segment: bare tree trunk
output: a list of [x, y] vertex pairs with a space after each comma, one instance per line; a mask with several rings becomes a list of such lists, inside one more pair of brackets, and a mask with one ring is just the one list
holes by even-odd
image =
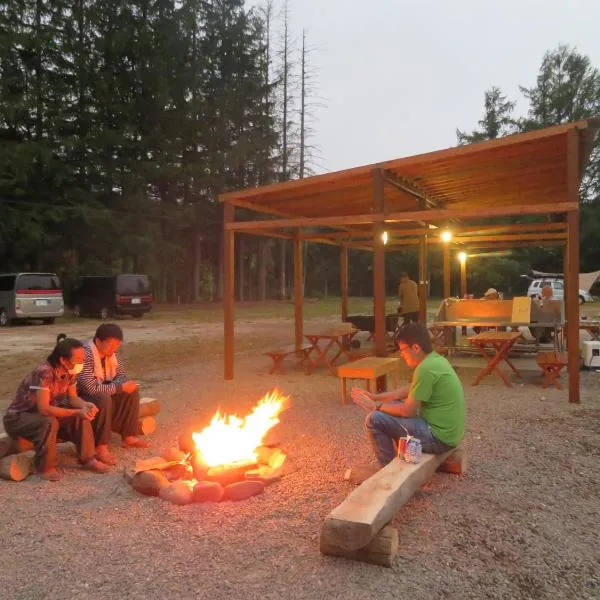
[[282, 80], [283, 88], [283, 117], [282, 140], [282, 181], [289, 179], [288, 168], [288, 112], [289, 74], [290, 70], [289, 55], [289, 31], [288, 22], [289, 18], [288, 7], [288, 0], [285, 0], [284, 7], [284, 31], [283, 66], [283, 76]]
[[200, 300], [200, 286], [202, 262], [202, 239], [199, 231], [196, 231], [194, 238], [194, 258], [193, 281], [192, 300], [196, 302]]
[[258, 300], [266, 300], [267, 296], [267, 256], [269, 248], [268, 247], [268, 240], [261, 238], [259, 242], [258, 255]]
[[280, 254], [279, 289], [279, 293], [280, 299], [284, 300], [287, 296], [286, 274], [287, 250], [287, 240], [281, 238], [280, 243]]
[[246, 244], [244, 239], [240, 237], [238, 243], [238, 262], [237, 266], [238, 280], [237, 288], [238, 286], [238, 298], [240, 302], [244, 301], [246, 298], [245, 294], [246, 278]]
[[299, 177], [303, 179], [305, 172], [305, 130], [306, 96], [306, 33], [303, 29], [302, 38], [301, 71], [301, 98], [300, 121], [300, 146], [299, 169]]

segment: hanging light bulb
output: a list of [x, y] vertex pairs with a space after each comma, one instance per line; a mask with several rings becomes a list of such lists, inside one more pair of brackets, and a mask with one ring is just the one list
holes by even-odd
[[460, 252], [458, 255], [459, 260], [462, 264], [463, 263], [465, 262], [467, 258], [467, 254], [464, 252]]
[[441, 238], [444, 243], [449, 243], [452, 239], [452, 232], [449, 230], [444, 230], [441, 234]]
[[386, 231], [385, 230], [382, 234], [382, 240], [384, 245], [386, 245], [388, 242], [388, 232]]

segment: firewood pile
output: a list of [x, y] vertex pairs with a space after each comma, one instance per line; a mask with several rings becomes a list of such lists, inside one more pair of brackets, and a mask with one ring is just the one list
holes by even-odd
[[179, 505], [204, 502], [239, 501], [261, 494], [267, 486], [296, 470], [292, 460], [279, 446], [279, 441], [256, 448], [256, 460], [210, 467], [203, 461], [200, 453], [190, 447], [189, 440], [183, 436], [179, 439], [179, 448], [167, 448], [158, 456], [136, 461], [134, 468], [125, 471], [124, 476], [136, 491], [143, 495], [157, 496], [166, 501]]

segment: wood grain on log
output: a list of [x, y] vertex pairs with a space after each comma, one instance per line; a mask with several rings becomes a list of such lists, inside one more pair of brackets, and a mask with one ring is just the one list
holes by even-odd
[[438, 455], [424, 454], [419, 464], [411, 464], [395, 459], [353, 490], [345, 500], [329, 514], [324, 523], [321, 538], [326, 546], [348, 551], [357, 550], [367, 545], [386, 524], [390, 522], [401, 507], [408, 502], [415, 492], [424, 484], [428, 482], [436, 470], [455, 450]]
[[33, 471], [33, 453], [31, 451], [23, 453], [10, 455], [0, 459], [0, 476], [4, 479], [15, 481], [22, 481], [28, 477]]
[[139, 419], [139, 423], [138, 432], [141, 435], [149, 435], [153, 433], [156, 429], [157, 424], [155, 418], [151, 416]]
[[160, 403], [158, 399], [148, 397], [140, 398], [139, 417], [140, 418], [156, 416], [160, 411]]
[[321, 553], [329, 555], [343, 557], [368, 563], [391, 567], [394, 559], [397, 554], [399, 546], [399, 538], [397, 529], [388, 525], [381, 530], [366, 546], [357, 550], [344, 550], [331, 544], [325, 535], [321, 535], [320, 547]]

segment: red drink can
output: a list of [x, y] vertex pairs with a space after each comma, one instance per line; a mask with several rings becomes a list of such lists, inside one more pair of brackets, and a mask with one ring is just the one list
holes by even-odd
[[403, 461], [407, 443], [407, 438], [399, 438], [398, 443], [398, 455], [397, 453], [398, 458], [402, 459]]

